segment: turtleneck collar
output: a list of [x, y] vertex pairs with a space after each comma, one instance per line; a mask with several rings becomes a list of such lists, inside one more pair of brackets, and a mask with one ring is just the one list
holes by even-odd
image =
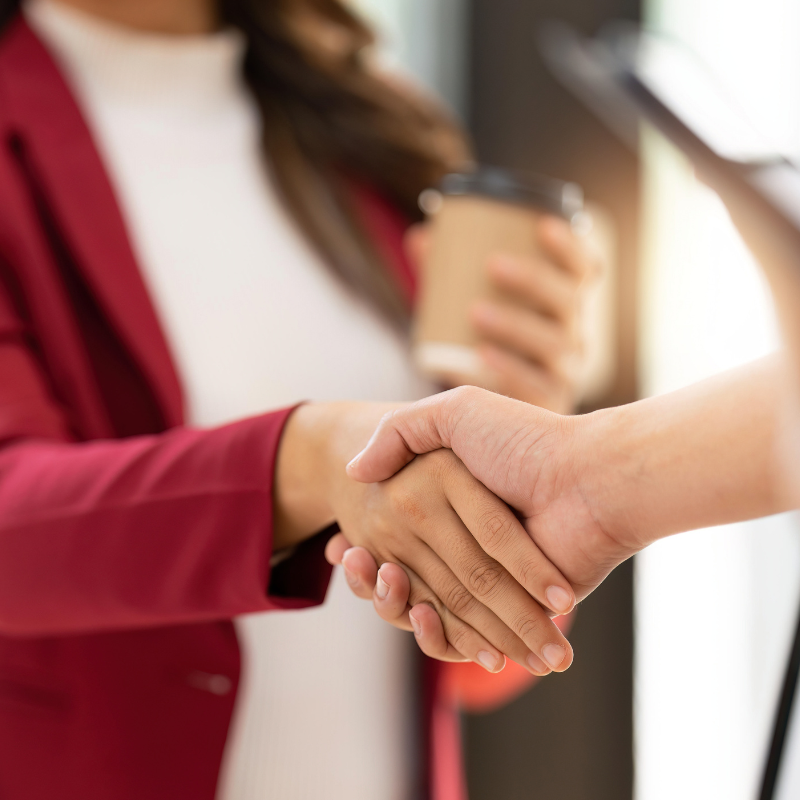
[[209, 112], [239, 93], [242, 84], [241, 65], [245, 49], [245, 39], [238, 30], [228, 29], [204, 35], [173, 35], [144, 32], [120, 26], [51, 0], [26, 0], [22, 8], [26, 20], [47, 45], [70, 79], [78, 83], [81, 89], [92, 94], [101, 93], [129, 105], [157, 105], [183, 112]]

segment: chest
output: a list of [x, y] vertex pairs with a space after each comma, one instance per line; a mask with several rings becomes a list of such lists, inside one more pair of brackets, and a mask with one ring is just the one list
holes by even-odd
[[141, 109], [134, 125], [126, 113], [90, 95], [87, 109], [130, 230], [137, 259], [173, 351], [185, 389], [189, 421], [208, 426], [304, 399], [321, 400], [355, 399], [370, 400], [413, 399], [430, 389], [410, 364], [406, 339], [336, 279], [283, 207], [261, 150], [257, 115], [244, 97], [231, 102], [212, 117], [166, 117], [157, 109]]

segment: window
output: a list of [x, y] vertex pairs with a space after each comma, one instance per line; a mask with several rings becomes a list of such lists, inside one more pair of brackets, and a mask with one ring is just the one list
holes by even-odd
[[[775, 702], [800, 594], [800, 541], [796, 519], [790, 515], [665, 540], [636, 559], [636, 800], [698, 800], [712, 797], [733, 800], [753, 798], [759, 781]], [[668, 391], [775, 350], [778, 337], [767, 288], [718, 199], [697, 181], [686, 162], [653, 133], [644, 132], [645, 220], [641, 307], [642, 332], [641, 373], [646, 395]], [[800, 6], [793, 0], [651, 0], [648, 10], [649, 23], [688, 44], [720, 77], [734, 99], [784, 154], [800, 153]], [[800, 787], [783, 787], [782, 797], [800, 797]], [[799, 741], [792, 748], [794, 761], [800, 760]]]

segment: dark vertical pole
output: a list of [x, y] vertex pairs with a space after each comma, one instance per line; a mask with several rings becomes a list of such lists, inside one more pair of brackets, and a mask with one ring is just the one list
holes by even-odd
[[774, 800], [793, 712], [795, 711], [798, 679], [800, 675], [800, 614], [798, 619], [788, 663], [786, 669], [773, 725], [773, 729], [758, 800]]
[[[640, 19], [640, 0], [471, 0], [469, 123], [481, 162], [534, 171], [581, 183], [589, 200], [602, 204], [611, 213], [619, 233], [618, 376], [604, 406], [636, 399], [636, 282], [638, 247], [639, 168], [637, 159], [551, 77], [536, 52], [534, 33], [542, 20], [561, 18], [590, 34], [610, 19]], [[465, 727], [471, 800], [587, 800], [620, 800], [632, 797], [632, 689], [633, 631], [632, 568], [630, 564], [617, 571], [579, 610], [571, 638], [576, 651], [576, 663], [564, 676], [550, 676], [514, 704], [490, 715], [467, 717]]]

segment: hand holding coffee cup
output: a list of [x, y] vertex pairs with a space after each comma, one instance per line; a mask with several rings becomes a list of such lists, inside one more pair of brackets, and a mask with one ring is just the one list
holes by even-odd
[[580, 318], [582, 290], [588, 276], [595, 271], [595, 260], [582, 238], [573, 231], [573, 221], [580, 217], [582, 205], [579, 187], [543, 178], [521, 180], [498, 170], [483, 169], [471, 174], [447, 176], [440, 189], [421, 198], [431, 221], [408, 234], [411, 257], [421, 266], [421, 298], [415, 326], [415, 354], [418, 364], [427, 373], [451, 386], [468, 383], [488, 388], [562, 413], [571, 410], [582, 349]]

